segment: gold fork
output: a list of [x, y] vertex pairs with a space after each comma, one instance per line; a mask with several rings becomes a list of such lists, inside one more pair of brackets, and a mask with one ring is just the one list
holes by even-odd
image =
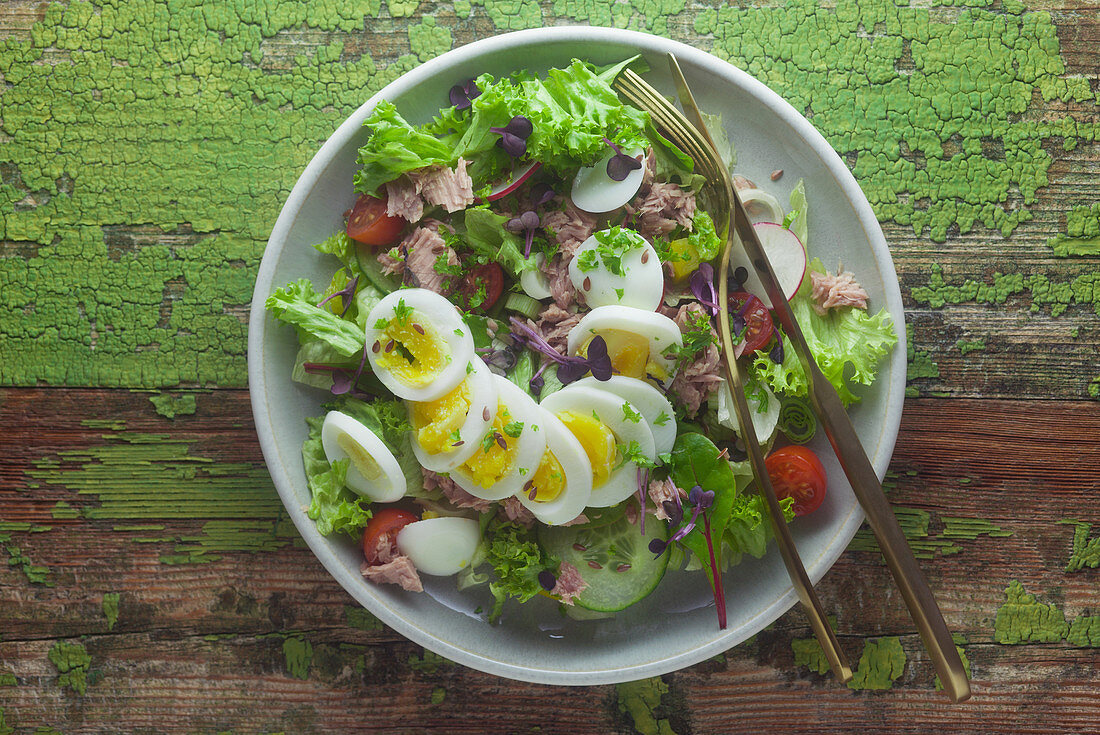
[[[759, 488], [767, 506], [772, 526], [782, 558], [800, 601], [835, 676], [843, 684], [851, 679], [852, 671], [809, 579], [791, 536], [764, 463], [764, 459], [744, 392], [744, 383], [730, 335], [728, 301], [728, 278], [719, 277], [718, 310], [727, 377], [742, 438]], [[693, 126], [665, 99], [628, 68], [616, 79], [615, 86], [620, 94], [638, 107], [649, 112], [654, 123], [669, 141], [687, 153], [707, 180], [706, 189], [712, 200], [718, 232], [729, 230], [730, 202], [734, 191], [729, 174], [716, 155], [712, 156], [713, 144], [700, 139]], [[730, 249], [728, 241], [722, 252], [720, 273], [725, 274], [729, 268]]]
[[[810, 379], [810, 400], [872, 529], [941, 681], [953, 702], [965, 701], [971, 694], [969, 680], [941, 612], [886, 499], [876, 474], [834, 389], [819, 369], [784, 297], [737, 193], [730, 183], [729, 173], [722, 164], [674, 55], [667, 55], [683, 106], [695, 119], [697, 127], [693, 126], [661, 95], [633, 72], [621, 74], [615, 85], [629, 99], [650, 102], [637, 106], [650, 112], [656, 124], [659, 116], [671, 141], [701, 154], [699, 161], [708, 172], [703, 175], [717, 174], [722, 180], [728, 204], [732, 204], [730, 229], [719, 279], [720, 289], [727, 281], [728, 252], [732, 244], [734, 229], [740, 234], [745, 248], [775, 308], [775, 312]], [[730, 341], [727, 319], [722, 325], [724, 343]]]

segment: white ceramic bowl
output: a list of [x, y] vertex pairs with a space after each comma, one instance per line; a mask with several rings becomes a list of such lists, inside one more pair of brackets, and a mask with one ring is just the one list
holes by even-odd
[[[642, 33], [587, 27], [555, 27], [506, 34], [476, 42], [445, 54], [404, 75], [369, 100], [339, 127], [304, 170], [277, 220], [259, 270], [250, 320], [248, 365], [252, 405], [261, 446], [274, 483], [299, 532], [328, 571], [360, 603], [397, 632], [453, 661], [504, 677], [551, 684], [588, 685], [628, 681], [663, 674], [705, 660], [751, 637], [791, 607], [797, 599], [775, 548], [763, 560], [748, 559], [723, 575], [728, 607], [728, 628], [719, 631], [711, 595], [703, 574], [669, 573], [653, 595], [612, 618], [580, 622], [561, 617], [554, 602], [540, 598], [526, 605], [509, 604], [499, 625], [484, 621], [492, 602], [486, 590], [457, 593], [452, 578], [425, 578], [426, 594], [409, 594], [396, 587], [369, 585], [359, 574], [361, 551], [352, 543], [321, 536], [302, 510], [310, 502], [300, 452], [308, 416], [317, 415], [325, 393], [291, 383], [290, 372], [297, 347], [293, 330], [272, 320], [264, 310], [264, 300], [276, 287], [305, 275], [321, 286], [329, 280], [334, 262], [310, 248], [342, 227], [342, 214], [354, 200], [352, 185], [357, 149], [368, 136], [361, 124], [379, 99], [391, 100], [411, 122], [425, 122], [439, 110], [453, 84], [488, 71], [498, 76], [523, 68], [541, 72], [577, 57], [605, 65], [641, 53], [653, 68], [646, 78], [671, 96], [665, 53], [674, 51], [702, 109], [720, 113], [738, 154], [738, 172], [763, 183], [783, 199], [801, 176], [806, 181], [810, 210], [809, 249], [831, 267], [839, 260], [855, 272], [870, 295], [873, 309], [886, 307], [893, 316], [899, 344], [881, 367], [878, 381], [850, 413], [880, 478], [885, 473], [897, 434], [903, 401], [906, 364], [902, 300], [889, 251], [871, 208], [844, 163], [812, 125], [780, 97], [741, 70], [693, 47]], [[819, 580], [848, 545], [863, 517], [837, 462], [821, 437], [815, 440], [830, 477], [829, 495], [818, 511], [791, 524], [810, 578]], [[776, 168], [785, 175], [774, 185], [767, 177]]]

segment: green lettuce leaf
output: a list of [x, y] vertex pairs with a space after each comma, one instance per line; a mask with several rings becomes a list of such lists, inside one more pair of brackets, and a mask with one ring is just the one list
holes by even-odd
[[697, 210], [693, 222], [693, 230], [688, 236], [688, 243], [693, 248], [700, 263], [712, 260], [718, 255], [722, 243], [718, 235], [713, 220], [707, 212], [702, 210]]
[[464, 241], [473, 252], [486, 262], [496, 262], [513, 275], [518, 277], [522, 272], [537, 269], [537, 263], [534, 257], [524, 258], [522, 242], [519, 236], [504, 229], [504, 225], [510, 217], [496, 214], [484, 206], [474, 206], [464, 211]]
[[[891, 351], [897, 339], [889, 313], [884, 309], [872, 316], [862, 309], [846, 307], [831, 310], [823, 317], [814, 311], [808, 277], [803, 287], [790, 302], [791, 309], [822, 372], [836, 390], [845, 406], [861, 400], [852, 390], [855, 385], [870, 385], [874, 380], [879, 361]], [[807, 395], [808, 379], [788, 338], [783, 336], [784, 361], [777, 365], [764, 352], [758, 351], [752, 368], [774, 391], [797, 396]], [[824, 268], [816, 258], [809, 268], [823, 274]]]
[[323, 297], [315, 291], [311, 282], [304, 278], [278, 289], [266, 301], [265, 305], [276, 319], [295, 326], [298, 330], [299, 340], [305, 342], [312, 338], [323, 340], [341, 355], [349, 356], [361, 353], [365, 343], [365, 335], [362, 329], [324, 308], [315, 306]]
[[495, 622], [501, 615], [504, 602], [511, 597], [521, 602], [528, 601], [543, 589], [538, 579], [538, 574], [545, 569], [556, 569], [559, 562], [547, 558], [534, 538], [534, 533], [510, 521], [490, 528], [485, 550], [487, 562], [492, 566], [495, 576], [489, 587], [495, 601], [489, 617], [490, 622]]
[[808, 206], [803, 178], [799, 180], [789, 197], [790, 210], [788, 217], [794, 217], [789, 227], [791, 231], [800, 240], [804, 247], [808, 248]]
[[311, 492], [311, 500], [307, 515], [315, 521], [319, 532], [327, 536], [339, 531], [357, 539], [359, 532], [371, 518], [368, 502], [344, 486], [349, 462], [345, 459], [329, 464], [323, 450], [321, 438], [322, 417], [311, 417], [306, 420], [310, 428], [308, 437], [303, 446], [302, 451], [308, 486]]
[[396, 107], [390, 102], [382, 100], [363, 123], [372, 130], [368, 144], [360, 148], [357, 163], [362, 167], [354, 176], [355, 191], [376, 195], [381, 186], [406, 172], [435, 164], [451, 165], [458, 159], [451, 147], [434, 135], [408, 123], [397, 111]]
[[[727, 549], [724, 559], [731, 564], [738, 564], [745, 553], [760, 559], [764, 555], [769, 541], [774, 535], [763, 498], [757, 494], [746, 494], [738, 496], [731, 510], [724, 537]], [[784, 498], [779, 501], [786, 521], [790, 522], [794, 515], [792, 498]]]

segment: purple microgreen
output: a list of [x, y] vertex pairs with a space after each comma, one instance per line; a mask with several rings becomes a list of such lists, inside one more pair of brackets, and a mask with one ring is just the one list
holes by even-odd
[[544, 569], [538, 573], [538, 580], [543, 589], [548, 592], [554, 589], [557, 583], [555, 575], [548, 570]]
[[502, 136], [497, 142], [512, 158], [522, 158], [526, 153], [527, 139], [533, 131], [533, 125], [529, 119], [521, 115], [513, 117], [505, 127], [491, 127], [489, 131]]
[[782, 337], [777, 329], [773, 327], [773, 332], [776, 343], [769, 353], [769, 357], [773, 363], [778, 365], [783, 363], [785, 355]]
[[586, 357], [563, 355], [546, 342], [541, 335], [515, 316], [510, 318], [513, 339], [544, 355], [558, 364], [557, 377], [565, 385], [577, 380], [590, 371], [597, 380], [606, 381], [611, 377], [612, 369], [605, 340], [600, 336], [595, 337], [589, 344]]
[[[682, 505], [671, 500], [662, 501], [662, 505], [672, 525], [679, 525], [683, 517], [683, 510]], [[678, 492], [677, 494], [677, 501], [678, 499]]]
[[469, 108], [472, 104], [472, 100], [480, 96], [482, 92], [477, 86], [474, 79], [471, 78], [462, 84], [457, 84], [452, 87], [449, 92], [449, 99], [453, 107], [460, 110]]
[[713, 318], [718, 315], [717, 295], [714, 284], [714, 274], [713, 267], [708, 263], [702, 263], [692, 274], [690, 278], [690, 287], [693, 294], [700, 303], [707, 308]]
[[496, 349], [492, 347], [482, 347], [475, 350], [479, 357], [489, 366], [498, 368], [504, 371], [508, 371], [514, 367], [518, 359], [516, 352], [513, 348], [509, 347], [502, 349]]
[[538, 208], [550, 201], [555, 196], [555, 192], [549, 184], [545, 182], [538, 182], [531, 188], [531, 202], [533, 208]]
[[529, 257], [533, 241], [535, 231], [540, 225], [540, 219], [536, 212], [528, 210], [509, 220], [505, 223], [504, 227], [507, 231], [518, 234], [522, 231], [525, 235], [525, 242], [524, 257]]
[[358, 275], [349, 281], [345, 288], [326, 297], [319, 302], [316, 306], [321, 307], [334, 298], [338, 296], [343, 297], [343, 308], [339, 316], [343, 317], [353, 302], [359, 278]]
[[655, 557], [660, 557], [668, 547], [669, 543], [660, 539], [652, 539], [648, 545], [650, 551], [655, 554]]
[[628, 176], [630, 172], [641, 168], [642, 164], [640, 158], [631, 157], [623, 152], [619, 146], [609, 139], [604, 136], [603, 141], [615, 151], [615, 155], [609, 159], [606, 168], [607, 175], [614, 181], [623, 181]]
[[370, 394], [357, 390], [356, 386], [361, 369], [353, 373], [345, 368], [317, 363], [303, 363], [303, 368], [305, 372], [313, 374], [329, 373], [332, 378], [332, 384], [329, 391], [334, 395], [344, 395], [348, 394], [370, 400]]
[[536, 399], [541, 398], [541, 392], [545, 385], [545, 380], [542, 374], [551, 363], [549, 362], [544, 362], [530, 380], [529, 383], [529, 389]]

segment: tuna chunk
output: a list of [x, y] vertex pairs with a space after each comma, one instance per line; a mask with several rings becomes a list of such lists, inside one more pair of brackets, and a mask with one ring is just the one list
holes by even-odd
[[369, 581], [379, 584], [397, 584], [407, 591], [416, 592], [423, 592], [423, 586], [418, 574], [412, 562], [406, 555], [395, 555], [392, 560], [382, 564], [370, 565], [365, 562], [360, 567], [361, 574]]
[[536, 519], [532, 512], [525, 507], [515, 496], [510, 496], [503, 501], [501, 505], [501, 512], [506, 520], [520, 524], [527, 528], [533, 528]]
[[551, 304], [540, 315], [539, 321], [535, 323], [528, 320], [528, 324], [539, 333], [548, 344], [563, 355], [567, 353], [567, 341], [569, 332], [581, 319], [580, 315], [573, 313], [561, 308], [556, 304]]
[[670, 501], [674, 502], [679, 490], [671, 479], [654, 480], [649, 483], [648, 492], [649, 497], [656, 507], [653, 513], [658, 520], [668, 520], [669, 516], [663, 505], [665, 501]]
[[397, 248], [406, 255], [402, 278], [407, 285], [424, 288], [443, 294], [445, 275], [436, 270], [437, 262], [442, 255], [446, 263], [453, 266], [458, 265], [460, 261], [452, 249], [446, 245], [442, 237], [438, 232], [427, 227], [417, 227]]
[[866, 310], [868, 295], [856, 280], [851, 272], [842, 270], [842, 265], [836, 275], [822, 274], [811, 270], [812, 294], [815, 311], [822, 316], [831, 308], [842, 307], [854, 307]]
[[545, 214], [541, 218], [541, 226], [551, 234], [559, 247], [559, 251], [571, 258], [579, 247], [594, 231], [598, 221], [595, 216], [577, 209], [570, 200], [566, 200], [563, 209], [556, 209]]
[[475, 201], [472, 179], [467, 172], [467, 162], [460, 157], [454, 170], [438, 165], [410, 172], [408, 176], [427, 203], [440, 206], [448, 212], [454, 212], [465, 208]]
[[550, 594], [559, 598], [561, 602], [572, 606], [576, 597], [587, 588], [588, 584], [583, 580], [576, 567], [566, 562], [562, 562], [557, 577], [557, 581]]
[[462, 509], [472, 509], [480, 513], [489, 511], [494, 503], [473, 496], [457, 485], [451, 478], [423, 468], [422, 473], [425, 490], [431, 491], [438, 488], [449, 502], [457, 508]]
[[562, 309], [568, 309], [577, 301], [577, 294], [569, 275], [568, 263], [572, 258], [571, 254], [567, 256], [559, 252], [545, 265], [545, 272], [547, 277], [552, 298], [557, 306]]
[[[693, 360], [682, 367], [671, 384], [669, 390], [684, 408], [689, 416], [695, 416], [702, 404], [717, 388], [722, 378], [716, 373], [719, 362], [719, 353], [716, 334], [712, 327], [711, 331], [714, 341], [696, 355]], [[708, 313], [701, 304], [694, 302], [681, 306], [675, 319], [682, 332], [688, 332], [694, 320], [693, 314]]]
[[423, 215], [424, 204], [417, 187], [407, 176], [402, 176], [386, 184], [387, 202], [387, 215], [392, 216], [399, 216], [412, 223], [418, 222]]
[[679, 226], [690, 229], [696, 209], [696, 201], [694, 193], [675, 184], [662, 182], [654, 182], [642, 201], [627, 206], [627, 210], [635, 217], [638, 232], [650, 240], [667, 235]]

